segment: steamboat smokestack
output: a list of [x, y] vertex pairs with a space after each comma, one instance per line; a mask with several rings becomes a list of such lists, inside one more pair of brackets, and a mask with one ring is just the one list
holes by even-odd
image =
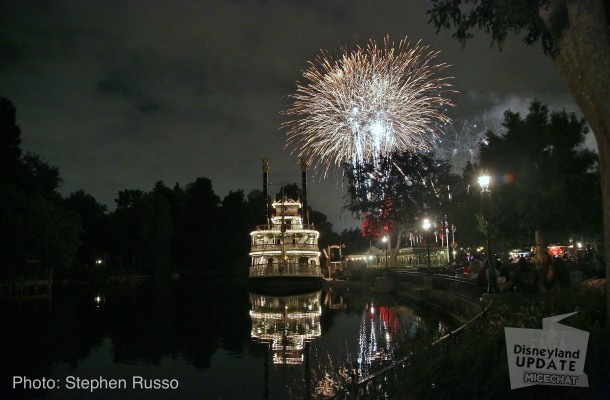
[[263, 182], [263, 196], [265, 205], [264, 207], [264, 211], [265, 223], [269, 223], [269, 217], [268, 184], [269, 159], [262, 159]]
[[306, 224], [309, 224], [308, 215], [307, 192], [307, 178], [306, 173], [308, 165], [306, 160], [302, 157], [300, 161], [301, 168], [302, 174], [302, 215], [304, 219]]

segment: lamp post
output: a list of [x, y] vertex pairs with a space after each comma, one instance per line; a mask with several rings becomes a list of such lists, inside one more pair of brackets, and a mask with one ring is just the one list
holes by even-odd
[[425, 239], [427, 251], [427, 271], [429, 275], [431, 272], [430, 267], [431, 269], [430, 262], [430, 249], [428, 239], [428, 230], [430, 229], [431, 225], [430, 221], [427, 218], [423, 220], [422, 228], [423, 227], [425, 234]]
[[491, 177], [488, 175], [482, 175], [478, 177], [478, 182], [481, 188], [481, 194], [483, 218], [484, 218], [486, 225], [487, 251], [488, 269], [488, 286], [487, 293], [496, 293], [495, 274], [495, 265], [492, 247], [490, 225], [490, 200], [491, 192], [489, 188], [491, 181]]
[[388, 241], [388, 237], [386, 236], [384, 236], [382, 240], [385, 245], [385, 268], [387, 273], [388, 267], [388, 248], [389, 244], [390, 243], [386, 244]]

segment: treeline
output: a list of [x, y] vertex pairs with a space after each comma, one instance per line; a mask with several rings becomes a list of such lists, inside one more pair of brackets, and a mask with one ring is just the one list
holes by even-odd
[[[58, 190], [62, 182], [58, 168], [49, 165], [36, 155], [21, 150], [21, 132], [16, 120], [16, 110], [9, 100], [0, 98], [0, 145], [2, 174], [0, 180], [0, 271], [4, 276], [19, 273], [29, 263], [44, 267], [53, 267], [60, 276], [76, 274], [88, 269], [108, 268], [120, 273], [150, 274], [158, 278], [168, 277], [173, 272], [228, 272], [246, 275], [249, 262], [249, 232], [257, 225], [264, 223], [264, 198], [261, 190], [236, 190], [221, 198], [213, 192], [212, 182], [203, 176], [184, 186], [177, 184], [170, 188], [159, 180], [149, 191], [125, 190], [118, 192], [115, 209], [110, 211], [91, 195], [80, 190], [64, 198]], [[352, 249], [363, 242], [357, 230], [345, 231], [340, 235], [332, 231], [332, 225], [323, 213], [310, 209], [310, 219], [321, 232], [321, 246], [347, 242]]]
[[233, 271], [246, 270], [249, 244], [247, 235], [255, 221], [259, 221], [264, 202], [261, 192], [254, 190], [246, 196], [242, 190], [231, 192], [223, 200], [214, 193], [210, 179], [202, 177], [183, 187], [177, 184], [171, 189], [162, 182], [157, 182], [150, 191], [130, 190], [119, 191], [116, 201], [116, 210], [109, 212], [91, 196], [81, 191], [72, 194], [64, 200], [65, 209], [80, 219], [80, 244], [77, 254], [77, 265], [91, 265], [98, 260], [107, 265], [117, 267], [123, 272], [152, 274], [159, 277], [168, 277], [172, 271]]

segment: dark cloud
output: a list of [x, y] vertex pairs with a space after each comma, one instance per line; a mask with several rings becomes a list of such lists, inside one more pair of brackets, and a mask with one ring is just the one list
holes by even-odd
[[108, 78], [110, 79], [103, 79], [97, 82], [96, 89], [103, 94], [118, 95], [125, 97], [132, 97], [135, 93], [133, 89], [129, 87], [128, 83], [118, 80]]
[[10, 43], [0, 43], [0, 69], [8, 66], [13, 63], [17, 61], [19, 56], [20, 50], [17, 45]]
[[[16, 106], [25, 149], [38, 153], [61, 170], [67, 193], [81, 188], [112, 206], [117, 191], [127, 188], [149, 190], [157, 180], [187, 184], [201, 175], [212, 179], [216, 193], [222, 196], [241, 187], [247, 191], [261, 186], [260, 158], [271, 157], [271, 180], [299, 180], [298, 160], [284, 148], [280, 112], [285, 109], [302, 71], [321, 49], [332, 50], [390, 36], [398, 40], [405, 36], [441, 51], [438, 60], [452, 65], [447, 70], [459, 92], [452, 97], [456, 107], [449, 112], [455, 117], [500, 116], [507, 107], [525, 109], [534, 96], [554, 107], [577, 110], [551, 63], [538, 47], [526, 47], [517, 39], [507, 41], [502, 52], [490, 48], [489, 36], [478, 35], [463, 48], [446, 32], [436, 34], [425, 12], [429, 1], [298, 0], [102, 1], [59, 0], [40, 2], [5, 0], [0, 5], [0, 94], [12, 100]], [[348, 215], [340, 215], [344, 191], [339, 176], [322, 179], [319, 175], [310, 184], [311, 205], [325, 212], [339, 228], [355, 225]]]

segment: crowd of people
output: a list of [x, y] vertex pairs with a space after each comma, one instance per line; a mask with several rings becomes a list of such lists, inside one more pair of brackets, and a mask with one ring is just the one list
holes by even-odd
[[[557, 256], [551, 257], [548, 253], [544, 252], [536, 257], [515, 257], [503, 263], [499, 259], [495, 259], [493, 275], [497, 291], [515, 291], [529, 293], [534, 293], [560, 289], [570, 286], [570, 272], [567, 264], [563, 257]], [[449, 273], [473, 281], [485, 290], [489, 289], [489, 262], [475, 257], [469, 261], [462, 262], [454, 261], [449, 267]]]

